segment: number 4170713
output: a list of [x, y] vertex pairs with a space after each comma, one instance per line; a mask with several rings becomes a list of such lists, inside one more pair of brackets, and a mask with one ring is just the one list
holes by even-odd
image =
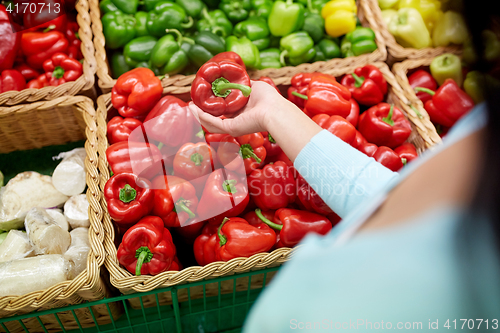
[[496, 330], [499, 326], [498, 323], [498, 319], [494, 319], [490, 320], [486, 319], [458, 319], [452, 320], [448, 319], [445, 323], [443, 327], [450, 329], [488, 329], [492, 329]]
[[14, 12], [20, 14], [24, 14], [28, 12], [35, 14], [36, 13], [42, 13], [45, 7], [45, 12], [58, 14], [61, 10], [60, 3], [51, 3], [53, 4], [47, 3], [40, 2], [40, 3], [31, 2], [15, 3], [9, 2], [7, 8], [6, 6], [6, 11], [10, 13]]

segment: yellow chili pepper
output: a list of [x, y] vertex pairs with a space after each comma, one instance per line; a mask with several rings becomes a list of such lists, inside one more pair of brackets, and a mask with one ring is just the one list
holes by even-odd
[[325, 29], [328, 35], [334, 37], [340, 37], [356, 29], [356, 18], [357, 8], [354, 0], [333, 0], [325, 4], [321, 12], [322, 17], [325, 19]]
[[422, 17], [427, 27], [429, 32], [433, 32], [432, 31], [436, 23], [442, 15], [441, 7], [441, 3], [437, 0], [400, 0], [398, 4], [398, 8], [413, 8], [418, 10]]

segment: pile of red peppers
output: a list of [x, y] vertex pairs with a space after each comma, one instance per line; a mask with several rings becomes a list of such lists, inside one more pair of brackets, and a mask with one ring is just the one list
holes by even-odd
[[[211, 134], [198, 123], [187, 106], [186, 101], [170, 95], [163, 96], [160, 80], [148, 68], [137, 68], [120, 76], [111, 93], [114, 109], [110, 112], [107, 130], [109, 146], [106, 152], [111, 174], [104, 191], [109, 213], [122, 239], [117, 255], [120, 263], [134, 275], [162, 273], [182, 268], [175, 244], [190, 244], [194, 260], [199, 265], [245, 257], [283, 247], [295, 247], [308, 233], [327, 234], [341, 218], [328, 207], [318, 194], [295, 169], [270, 133], [264, 132], [233, 137], [227, 134]], [[289, 98], [322, 127], [394, 171], [418, 156], [412, 143], [406, 142], [411, 132], [410, 124], [398, 107], [383, 102], [387, 93], [387, 84], [381, 72], [375, 66], [364, 66], [338, 80], [333, 76], [317, 73], [302, 73], [295, 76], [288, 91]], [[193, 83], [191, 93], [192, 100], [205, 111], [220, 117], [233, 117], [246, 105], [250, 92], [250, 80], [241, 58], [236, 53], [226, 52], [216, 56], [201, 67]], [[270, 78], [259, 79], [277, 88]]]
[[[10, 3], [9, 9], [0, 3], [0, 93], [13, 90], [20, 91], [26, 88], [41, 88], [49, 86], [58, 86], [66, 82], [77, 80], [83, 73], [83, 56], [81, 52], [81, 41], [78, 34], [79, 26], [76, 20], [74, 7], [75, 1], [46, 0], [42, 3], [34, 4], [40, 6], [35, 10], [22, 10], [21, 4]], [[61, 11], [56, 14], [56, 7]]]

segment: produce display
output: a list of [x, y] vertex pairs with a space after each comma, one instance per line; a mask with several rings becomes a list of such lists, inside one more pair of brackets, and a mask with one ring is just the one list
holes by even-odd
[[75, 278], [87, 267], [87, 258], [90, 248], [88, 233], [89, 224], [88, 209], [89, 204], [84, 193], [86, 176], [84, 162], [86, 155], [84, 148], [78, 148], [55, 157], [61, 160], [51, 176], [42, 175], [36, 172], [22, 172], [10, 180], [0, 191], [0, 281], [0, 296], [22, 295], [31, 292], [48, 288], [57, 283]]
[[[186, 265], [179, 260], [177, 246], [192, 253], [198, 265], [250, 256], [282, 247], [293, 247], [308, 233], [326, 234], [340, 219], [300, 175], [269, 132], [255, 133], [236, 137], [226, 134], [211, 134], [199, 124], [183, 100], [170, 95], [162, 97], [160, 81], [149, 68], [136, 68], [120, 76], [111, 93], [111, 101], [115, 110], [109, 117], [107, 158], [112, 175], [103, 190], [109, 213], [121, 238], [117, 253], [118, 262], [131, 273], [137, 275], [155, 275], [168, 270], [179, 270]], [[294, 76], [288, 89], [288, 98], [325, 129], [393, 171], [397, 171], [417, 157], [416, 147], [406, 141], [412, 132], [410, 123], [398, 108], [385, 102], [388, 89], [386, 80], [378, 68], [367, 64], [339, 78], [324, 73], [300, 73]], [[244, 61], [236, 52], [225, 52], [216, 55], [200, 67], [191, 86], [191, 100], [204, 111], [219, 117], [232, 117], [247, 104], [252, 90]], [[260, 78], [265, 82], [277, 88], [269, 78]], [[283, 189], [275, 194], [276, 188]]]
[[248, 69], [280, 68], [289, 65], [295, 66], [304, 63], [329, 60], [335, 58], [356, 56], [372, 52], [377, 49], [374, 32], [369, 27], [362, 27], [356, 17], [357, 11], [355, 0], [276, 0], [207, 0], [169, 1], [151, 0], [142, 2], [118, 0], [105, 0], [100, 2], [101, 19], [112, 77], [117, 78], [133, 68], [144, 67], [151, 69], [156, 75], [193, 74], [207, 61], [217, 54], [228, 51], [238, 53]]
[[[80, 48], [81, 42], [78, 35], [79, 28], [73, 1], [67, 1], [63, 3], [58, 0], [49, 0], [46, 6], [42, 2], [37, 10], [23, 10], [22, 5], [26, 6], [30, 2], [20, 4], [12, 2], [5, 2], [5, 5], [0, 4], [0, 93], [13, 90], [20, 91], [26, 88], [41, 88], [49, 86], [58, 86], [64, 83], [77, 80], [83, 74], [83, 56]], [[64, 10], [64, 3], [68, 7], [64, 15], [56, 14]]]

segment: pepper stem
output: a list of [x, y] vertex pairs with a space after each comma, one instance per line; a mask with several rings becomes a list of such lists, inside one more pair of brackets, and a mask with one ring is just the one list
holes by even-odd
[[210, 26], [214, 26], [216, 23], [216, 22], [209, 14], [206, 6], [204, 6], [201, 13], [204, 20], [208, 21], [208, 22]]
[[401, 160], [403, 164], [403, 166], [406, 166], [407, 164], [407, 159], [405, 158], [401, 158]]
[[280, 62], [283, 67], [287, 66], [286, 65], [286, 63], [285, 59], [287, 55], [288, 57], [288, 52], [289, 51], [285, 50], [281, 52], [280, 57]]
[[119, 200], [125, 203], [128, 203], [136, 199], [137, 194], [136, 190], [128, 184], [126, 184], [121, 190], [120, 188], [119, 199]]
[[190, 44], [194, 44], [194, 40], [191, 39], [187, 37], [184, 37], [178, 29], [166, 29], [166, 33], [172, 33], [174, 34], [176, 39], [179, 46], [181, 46], [183, 41], [189, 42]]
[[312, 4], [312, 0], [307, 0], [307, 8], [309, 12], [317, 14], [319, 12], [314, 8], [313, 8]]
[[394, 126], [394, 122], [392, 118], [393, 116], [394, 110], [394, 106], [392, 103], [390, 109], [388, 116], [384, 118], [382, 118], [382, 122], [383, 121], [391, 126]]
[[301, 94], [295, 91], [293, 91], [292, 94], [293, 95], [303, 99], [308, 100], [308, 96]]
[[231, 193], [233, 194], [237, 192], [237, 190], [235, 186], [237, 182], [236, 180], [232, 179], [227, 179], [229, 180], [225, 180], [222, 184], [223, 190], [229, 193]]
[[195, 136], [201, 139], [204, 138], [205, 134], [204, 130], [202, 128]]
[[203, 155], [202, 155], [198, 153], [195, 153], [191, 155], [190, 159], [193, 163], [194, 161], [195, 166], [200, 166], [203, 160]]
[[293, 4], [293, 0], [286, 0], [286, 4], [288, 5], [292, 5]]
[[180, 26], [185, 29], [188, 29], [192, 27], [194, 23], [194, 21], [192, 17], [188, 16], [187, 19], [188, 17], [188, 22], [181, 23]]
[[229, 219], [230, 218], [225, 217], [218, 229], [217, 233], [220, 240], [220, 246], [222, 246], [226, 244], [227, 243], [227, 239], [226, 236], [221, 233], [221, 230], [223, 226]]
[[417, 115], [419, 119], [423, 119], [423, 117], [419, 110], [412, 105], [410, 105], [410, 107]]
[[137, 258], [136, 271], [136, 276], [140, 276], [143, 263], [147, 263], [151, 261], [153, 257], [153, 253], [150, 251], [148, 247], [143, 246], [136, 250], [135, 258]]
[[162, 150], [160, 149], [164, 146], [163, 142], [160, 142], [157, 147], [159, 151], [160, 150]]
[[213, 27], [211, 31], [212, 33], [222, 37], [226, 37], [226, 34], [223, 28], [218, 26], [214, 26], [216, 27]]
[[59, 66], [56, 66], [52, 74], [53, 77], [59, 79], [61, 79], [64, 75], [65, 72], [63, 68]]
[[240, 151], [244, 159], [247, 158], [253, 158], [257, 163], [261, 163], [262, 161], [254, 152], [254, 151], [250, 144], [244, 144], [240, 147]]
[[430, 89], [422, 87], [418, 87], [414, 88], [414, 91], [417, 92], [425, 92], [432, 96], [434, 96], [436, 92]]
[[263, 222], [272, 228], [278, 230], [282, 230], [283, 226], [275, 223], [271, 221], [264, 216], [261, 211], [261, 209], [256, 209], [255, 212], [256, 214], [262, 221]]
[[56, 26], [54, 25], [50, 25], [45, 29], [44, 28], [43, 32], [46, 33], [56, 28]]
[[228, 80], [222, 77], [220, 77], [212, 82], [212, 90], [215, 96], [225, 98], [231, 93], [231, 89], [236, 89], [241, 91], [244, 97], [248, 97], [251, 92], [251, 88], [245, 85], [234, 83], [232, 83]]
[[350, 74], [352, 75], [355, 81], [355, 86], [356, 88], [360, 88], [361, 87], [365, 80], [363, 77], [360, 77], [354, 73]]
[[182, 197], [177, 201], [175, 206], [179, 208], [188, 214], [189, 218], [194, 218], [196, 215], [190, 210], [186, 204], [190, 202], [188, 200], [184, 200]]
[[275, 144], [276, 142], [274, 138], [272, 137], [270, 133], [268, 133], [268, 138], [269, 142]]

